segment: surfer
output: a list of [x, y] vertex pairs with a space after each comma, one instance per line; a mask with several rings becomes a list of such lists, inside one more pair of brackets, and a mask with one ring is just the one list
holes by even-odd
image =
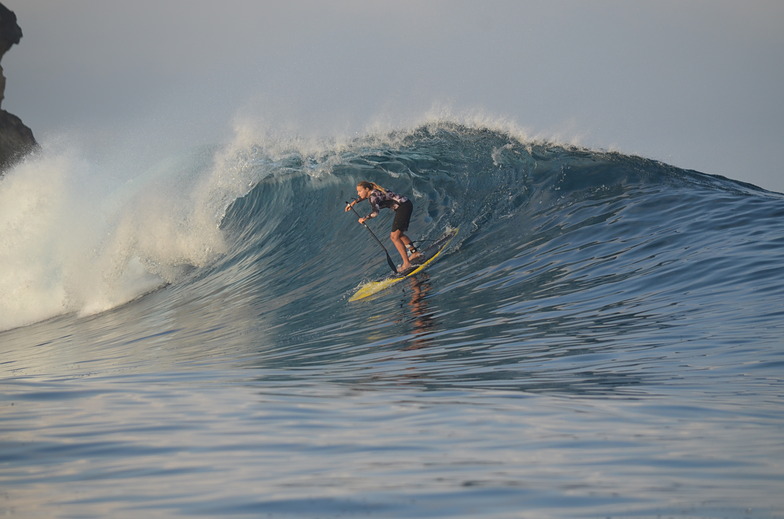
[[395, 211], [395, 215], [391, 231], [390, 238], [401, 257], [403, 261], [402, 265], [397, 268], [398, 272], [404, 272], [412, 267], [411, 261], [421, 256], [419, 252], [414, 246], [411, 240], [404, 234], [408, 229], [413, 208], [413, 203], [406, 197], [385, 189], [372, 182], [362, 181], [357, 184], [356, 189], [358, 197], [346, 206], [345, 211], [351, 210], [356, 203], [367, 199], [371, 206], [371, 212], [364, 217], [359, 218], [358, 222], [363, 225], [367, 219], [376, 217], [382, 208], [389, 208]]

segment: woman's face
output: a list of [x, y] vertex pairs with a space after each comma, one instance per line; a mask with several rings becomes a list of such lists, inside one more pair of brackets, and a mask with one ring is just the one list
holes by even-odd
[[357, 194], [360, 199], [364, 199], [368, 197], [371, 191], [371, 189], [360, 186], [357, 186], [356, 190]]

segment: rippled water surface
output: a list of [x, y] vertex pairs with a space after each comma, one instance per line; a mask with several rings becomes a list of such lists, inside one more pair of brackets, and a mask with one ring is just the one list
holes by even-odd
[[[784, 516], [784, 383], [784, 197], [751, 186], [634, 157], [528, 142], [496, 130], [443, 123], [312, 151], [251, 146], [194, 157], [172, 169], [171, 181], [183, 199], [158, 207], [159, 181], [111, 199], [94, 244], [85, 236], [52, 248], [41, 266], [36, 256], [0, 256], [21, 273], [41, 268], [3, 300], [5, 331], [0, 332], [0, 513], [12, 517], [508, 517], [555, 518], [656, 517], [774, 518]], [[460, 230], [446, 254], [424, 273], [366, 301], [347, 302], [360, 282], [385, 275], [386, 263], [379, 245], [342, 209], [357, 181], [367, 178], [413, 197], [416, 209], [410, 235], [427, 241], [449, 228]], [[371, 222], [383, 240], [390, 221], [386, 215]], [[16, 250], [42, 251], [13, 234]], [[42, 237], [40, 221], [25, 236]]]

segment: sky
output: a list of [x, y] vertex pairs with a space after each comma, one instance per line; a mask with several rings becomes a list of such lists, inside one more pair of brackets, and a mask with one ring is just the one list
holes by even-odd
[[78, 134], [89, 147], [143, 140], [200, 144], [230, 138], [233, 122], [242, 117], [281, 131], [323, 135], [356, 133], [377, 123], [405, 125], [435, 111], [456, 114], [480, 114], [488, 120], [510, 121], [529, 135], [647, 157], [683, 168], [724, 176], [784, 193], [784, 172], [778, 162], [784, 139], [784, 3], [779, 0], [376, 0], [136, 0], [130, 3], [101, 0], [1, 0], [16, 14], [24, 36], [1, 60], [7, 82], [2, 108], [22, 118], [43, 145]]

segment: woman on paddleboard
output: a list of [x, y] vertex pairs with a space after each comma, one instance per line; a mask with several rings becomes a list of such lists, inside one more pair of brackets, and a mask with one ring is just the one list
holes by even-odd
[[358, 222], [363, 225], [367, 219], [376, 217], [382, 208], [389, 208], [395, 210], [395, 215], [390, 235], [390, 239], [401, 256], [403, 263], [397, 270], [402, 273], [412, 267], [411, 260], [418, 258], [421, 254], [417, 251], [409, 237], [404, 234], [408, 229], [413, 208], [413, 203], [406, 197], [385, 189], [372, 182], [362, 181], [357, 184], [356, 189], [358, 197], [346, 206], [345, 211], [351, 210], [356, 203], [367, 199], [371, 206], [371, 211], [367, 216], [359, 218]]

